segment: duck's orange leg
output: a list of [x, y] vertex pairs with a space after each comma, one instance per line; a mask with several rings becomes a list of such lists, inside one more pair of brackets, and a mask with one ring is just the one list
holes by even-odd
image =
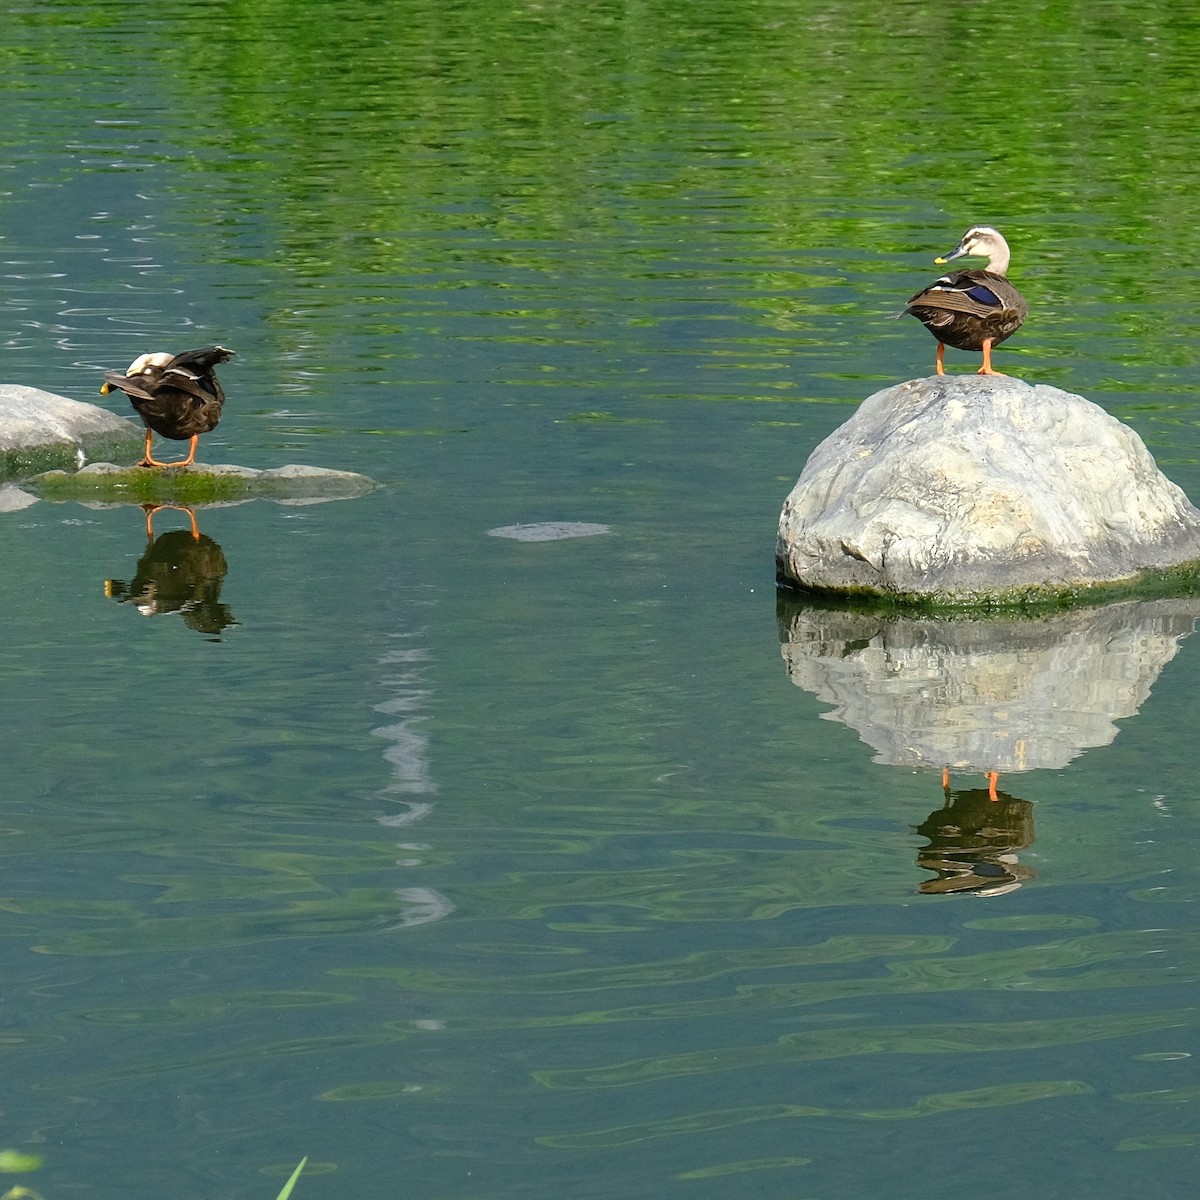
[[1004, 376], [1004, 373], [994, 370], [991, 364], [991, 351], [994, 339], [988, 338], [982, 342], [983, 365], [979, 369], [977, 373], [984, 375]]
[[153, 458], [151, 450], [153, 432], [148, 428], [146, 432], [144, 457], [136, 466], [163, 468], [188, 466], [193, 465], [198, 441], [198, 435], [193, 435], [190, 440], [190, 447], [188, 455], [185, 459], [175, 462], [161, 462]]
[[997, 770], [984, 774], [988, 781], [988, 792], [990, 801], [998, 801], [997, 789], [999, 774]]
[[190, 438], [189, 451], [187, 457], [179, 463], [173, 464], [180, 466], [188, 466], [194, 463], [198, 442], [198, 435], [194, 435]]
[[944, 375], [945, 373], [943, 362], [944, 356], [945, 345], [939, 341], [937, 350], [936, 361], [936, 375]]

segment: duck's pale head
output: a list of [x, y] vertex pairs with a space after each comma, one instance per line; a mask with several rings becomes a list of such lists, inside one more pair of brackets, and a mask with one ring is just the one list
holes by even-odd
[[[162, 368], [166, 366], [172, 361], [173, 355], [167, 352], [153, 352], [140, 355], [130, 364], [125, 373], [125, 378], [130, 378], [148, 373], [156, 368]], [[106, 381], [100, 388], [101, 394], [108, 395], [112, 390], [112, 385]]]
[[143, 374], [156, 367], [165, 367], [172, 361], [173, 355], [168, 352], [155, 352], [141, 354], [130, 364], [125, 373], [127, 377]]
[[972, 226], [965, 232], [956, 248], [947, 255], [937, 258], [934, 262], [941, 264], [966, 256], [988, 258], [987, 269], [997, 274], [1006, 274], [1010, 259], [1010, 249], [1004, 237], [994, 227], [986, 225]]

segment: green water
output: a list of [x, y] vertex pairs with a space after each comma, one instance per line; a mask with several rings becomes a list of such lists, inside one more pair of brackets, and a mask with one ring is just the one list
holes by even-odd
[[[933, 371], [934, 341], [913, 321], [890, 321], [971, 222], [1001, 226], [1032, 317], [996, 355], [1000, 370], [1088, 395], [1137, 428], [1170, 476], [1200, 498], [1194, 238], [1199, 20], [1186, 5], [747, 3], [217, 2], [51, 3], [9, 9], [0, 32], [0, 315], [6, 380], [98, 402], [101, 373], [159, 346], [232, 345], [224, 420], [201, 444], [201, 460], [273, 467], [294, 461], [364, 472], [384, 485], [363, 499], [307, 506], [255, 503], [198, 512], [203, 610], [145, 615], [125, 595], [148, 547], [141, 510], [44, 503], [0, 515], [0, 696], [7, 721], [0, 809], [0, 1145], [42, 1155], [42, 1170], [10, 1179], [44, 1195], [273, 1197], [302, 1154], [310, 1160], [295, 1197], [856, 1197], [999, 1188], [1037, 1197], [1174, 1200], [1195, 1186], [1198, 821], [1193, 703], [1200, 663], [1186, 608], [1139, 641], [1117, 629], [1102, 645], [1147, 669], [1111, 672], [1124, 691], [1056, 767], [1002, 774], [994, 807], [976, 763], [952, 775], [949, 813], [936, 765], [870, 745], [833, 683], [921, 638], [829, 625], [825, 684], [806, 688], [779, 644], [805, 615], [775, 601], [773, 547], [779, 508], [811, 449], [874, 389]], [[525, 543], [489, 530], [551, 520], [608, 526], [595, 536]], [[1032, 655], [1023, 633], [973, 633], [972, 654]], [[985, 870], [972, 891], [932, 894], [948, 863]], [[185, 515], [166, 511], [154, 533], [187, 530]]]

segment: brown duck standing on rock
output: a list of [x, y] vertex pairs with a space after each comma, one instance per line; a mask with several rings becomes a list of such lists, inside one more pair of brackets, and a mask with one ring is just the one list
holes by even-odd
[[1005, 340], [1023, 324], [1028, 312], [1026, 301], [1005, 275], [1010, 262], [1010, 249], [1004, 237], [994, 227], [983, 225], [970, 227], [952, 252], [935, 260], [939, 265], [964, 256], [987, 257], [987, 268], [954, 271], [940, 278], [910, 299], [901, 315], [912, 314], [938, 339], [936, 373], [944, 374], [943, 357], [946, 344], [967, 351], [983, 351], [983, 364], [977, 373], [985, 375], [1001, 375], [991, 365], [991, 349]]
[[[173, 355], [164, 352], [143, 354], [133, 361], [125, 373], [107, 372], [100, 392], [106, 395], [115, 388], [124, 392], [146, 425], [145, 454], [138, 466], [159, 467], [180, 467], [193, 465], [199, 436], [217, 427], [226, 396], [214, 372], [215, 366], [232, 358], [235, 352], [219, 346], [210, 346]], [[158, 462], [150, 454], [153, 433], [172, 440], [191, 440], [187, 459], [171, 463]]]

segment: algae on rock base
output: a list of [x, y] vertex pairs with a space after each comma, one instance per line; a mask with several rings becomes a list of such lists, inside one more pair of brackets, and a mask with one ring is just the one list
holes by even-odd
[[109, 463], [94, 463], [76, 472], [53, 470], [24, 481], [20, 487], [44, 500], [107, 504], [136, 503], [196, 505], [265, 499], [298, 504], [353, 498], [374, 490], [376, 483], [362, 474], [298, 465], [263, 470], [231, 465], [195, 465], [183, 468], [154, 469], [139, 467], [124, 467]]

